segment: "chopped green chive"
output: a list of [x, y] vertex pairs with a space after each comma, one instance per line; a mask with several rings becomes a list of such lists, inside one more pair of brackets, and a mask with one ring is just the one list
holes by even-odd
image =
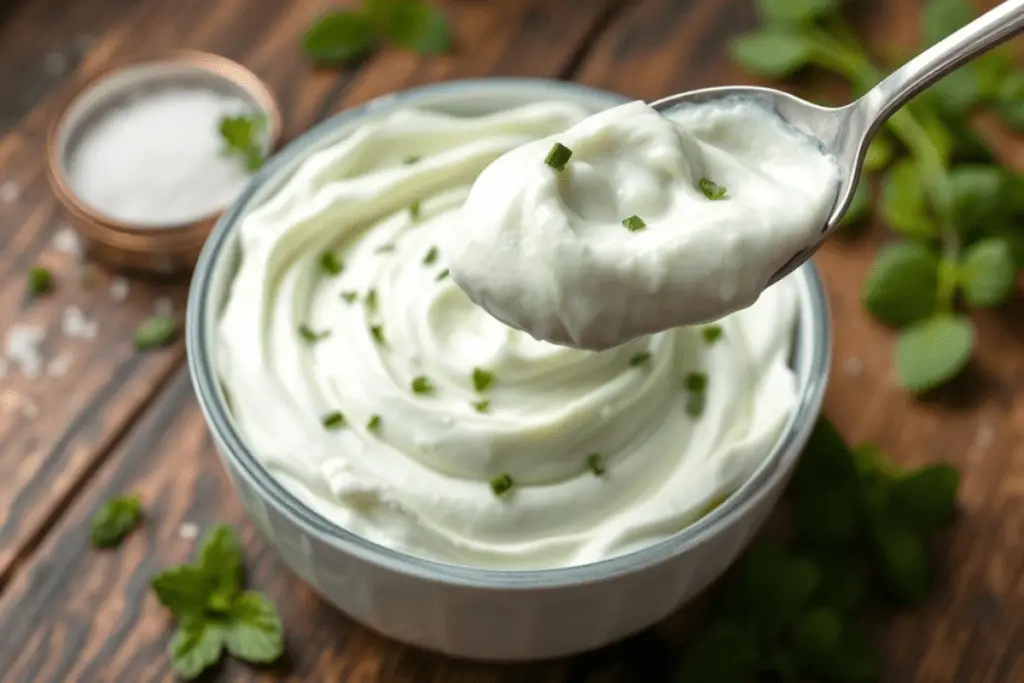
[[685, 386], [688, 391], [693, 392], [701, 392], [706, 390], [708, 381], [708, 376], [704, 373], [689, 373], [685, 380]]
[[698, 187], [708, 200], [720, 200], [724, 198], [726, 194], [726, 188], [717, 184], [706, 178], [701, 178], [698, 183]]
[[312, 330], [308, 325], [304, 324], [299, 326], [298, 331], [303, 340], [309, 343], [315, 343], [329, 336], [330, 336], [330, 331], [326, 330], [319, 332]]
[[339, 275], [344, 270], [344, 264], [334, 252], [327, 251], [321, 254], [319, 261], [321, 270], [327, 274], [333, 276]]
[[324, 428], [330, 430], [336, 430], [345, 426], [346, 422], [344, 414], [339, 411], [334, 411], [324, 416], [321, 421]]
[[450, 270], [446, 268], [440, 272], [435, 280], [439, 282], [449, 277], [450, 273]]
[[692, 392], [687, 396], [686, 405], [686, 412], [693, 417], [699, 417], [703, 412], [706, 399], [706, 393], [702, 391], [700, 392]]
[[411, 203], [409, 209], [410, 216], [413, 221], [418, 221], [420, 217], [421, 211], [421, 204], [420, 200], [416, 200]]
[[545, 163], [549, 166], [558, 171], [563, 171], [572, 155], [572, 151], [560, 143], [555, 142], [545, 159]]
[[151, 317], [144, 321], [136, 328], [134, 340], [136, 350], [148, 350], [163, 347], [170, 343], [177, 336], [178, 328], [177, 321], [171, 316], [164, 315]]
[[370, 289], [365, 296], [365, 305], [368, 311], [372, 312], [376, 310], [377, 306], [377, 289]]
[[357, 292], [353, 291], [347, 291], [341, 293], [341, 298], [346, 302], [351, 304], [355, 302], [358, 297]]
[[474, 402], [473, 406], [477, 413], [485, 413], [489, 411], [490, 405], [490, 400], [483, 400], [478, 402]]
[[632, 232], [637, 232], [646, 228], [646, 224], [642, 219], [635, 215], [634, 215], [622, 220], [622, 225]]
[[493, 373], [480, 368], [474, 368], [472, 375], [472, 379], [475, 390], [480, 393], [487, 391], [492, 385], [495, 379]]
[[423, 259], [423, 264], [428, 265], [433, 264], [437, 260], [438, 254], [438, 250], [436, 246], [432, 246], [425, 255]]
[[367, 430], [373, 433], [379, 433], [382, 421], [380, 415], [373, 415], [370, 419], [367, 424]]
[[53, 279], [49, 270], [40, 266], [35, 266], [29, 270], [27, 280], [27, 292], [30, 297], [34, 297], [51, 292], [53, 285]]
[[409, 165], [409, 164], [413, 164], [419, 161], [421, 157], [417, 156], [408, 156], [403, 162], [404, 164]]
[[390, 253], [395, 251], [395, 245], [391, 243], [386, 243], [374, 249], [374, 253], [381, 254], [386, 253]]
[[636, 367], [644, 364], [648, 362], [651, 358], [651, 354], [647, 351], [638, 353], [631, 358], [629, 362], [630, 366]]
[[370, 332], [376, 342], [381, 345], [385, 345], [386, 341], [383, 330], [381, 325], [378, 324], [369, 326]]
[[513, 480], [510, 475], [506, 473], [493, 477], [490, 481], [490, 486], [494, 494], [499, 497], [505, 494], [511, 490], [514, 484]]
[[434, 388], [432, 383], [428, 377], [424, 376], [418, 376], [411, 381], [411, 388], [414, 393], [424, 395], [428, 395], [434, 393]]
[[719, 325], [707, 325], [702, 330], [702, 335], [705, 341], [708, 345], [712, 344], [721, 338], [723, 333], [723, 328]]
[[600, 454], [596, 453], [592, 453], [587, 456], [586, 463], [591, 472], [596, 476], [601, 476], [605, 474], [605, 469]]

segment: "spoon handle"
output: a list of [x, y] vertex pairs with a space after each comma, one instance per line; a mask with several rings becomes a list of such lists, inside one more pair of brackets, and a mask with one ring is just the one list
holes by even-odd
[[878, 84], [862, 98], [862, 102], [870, 112], [870, 118], [880, 123], [916, 95], [939, 79], [963, 64], [1000, 44], [1024, 30], [1024, 0], [1007, 0], [913, 58]]

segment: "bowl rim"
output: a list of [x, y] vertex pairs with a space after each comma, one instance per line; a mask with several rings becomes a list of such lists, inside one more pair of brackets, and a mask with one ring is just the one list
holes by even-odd
[[209, 300], [211, 285], [220, 253], [254, 200], [268, 184], [279, 182], [278, 175], [295, 168], [300, 159], [362, 117], [399, 106], [431, 106], [429, 101], [472, 93], [473, 97], [519, 94], [537, 99], [546, 91], [556, 97], [570, 95], [598, 106], [610, 106], [630, 100], [622, 95], [580, 84], [543, 78], [494, 77], [460, 80], [420, 86], [378, 97], [323, 120], [285, 146], [260, 170], [240, 196], [223, 213], [203, 248], [190, 286], [186, 318], [187, 361], [197, 400], [221, 453], [261, 496], [304, 532], [334, 548], [370, 564], [404, 575], [443, 584], [480, 589], [520, 589], [543, 590], [602, 581], [665, 563], [725, 530], [747, 514], [781, 465], [793, 466], [816, 421], [823, 401], [831, 360], [831, 329], [828, 302], [819, 275], [810, 261], [793, 273], [802, 279], [797, 331], [797, 343], [809, 345], [807, 366], [797, 403], [778, 441], [755, 473], [715, 509], [677, 533], [634, 551], [588, 564], [544, 569], [508, 570], [459, 565], [419, 556], [378, 544], [333, 523], [310, 508], [278, 481], [248, 449], [229, 414], [214, 366], [207, 325], [209, 305], [222, 305]]

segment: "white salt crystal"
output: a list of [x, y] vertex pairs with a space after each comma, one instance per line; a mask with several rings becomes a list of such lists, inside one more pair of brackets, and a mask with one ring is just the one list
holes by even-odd
[[84, 252], [84, 247], [81, 239], [76, 231], [68, 225], [62, 225], [56, 232], [52, 242], [55, 249], [71, 256], [76, 260], [80, 259]]
[[21, 195], [21, 187], [16, 183], [9, 181], [0, 185], [0, 202], [6, 204], [10, 204], [18, 201]]
[[98, 330], [98, 326], [96, 322], [88, 319], [78, 306], [69, 306], [64, 310], [62, 318], [62, 330], [65, 336], [70, 338], [91, 340], [95, 338]]
[[986, 424], [980, 426], [977, 430], [974, 441], [977, 447], [983, 449], [988, 448], [994, 442], [995, 436], [995, 429], [990, 425]]
[[222, 155], [223, 143], [218, 129], [221, 118], [250, 112], [249, 108], [241, 98], [201, 88], [170, 88], [134, 98], [106, 115], [86, 131], [68, 160], [68, 179], [73, 190], [88, 203], [116, 219], [155, 226], [181, 224], [213, 213], [230, 203], [246, 185], [250, 177], [239, 158]]
[[130, 283], [126, 278], [118, 276], [111, 281], [109, 292], [110, 299], [115, 303], [122, 303], [127, 299], [130, 288]]
[[843, 366], [843, 373], [845, 376], [853, 378], [859, 376], [863, 371], [863, 364], [861, 360], [854, 357], [845, 359]]
[[154, 306], [154, 314], [160, 316], [171, 316], [174, 312], [174, 303], [169, 297], [161, 297], [156, 300]]
[[198, 537], [199, 529], [196, 524], [186, 522], [179, 525], [179, 535], [182, 540], [193, 540]]
[[73, 356], [69, 351], [64, 351], [49, 361], [46, 367], [46, 374], [51, 377], [63, 377], [69, 372], [73, 358]]
[[6, 336], [5, 349], [5, 355], [20, 371], [23, 375], [29, 378], [35, 378], [39, 376], [42, 368], [42, 357], [39, 349], [46, 337], [44, 328], [39, 326], [24, 324], [16, 324], [9, 329]]

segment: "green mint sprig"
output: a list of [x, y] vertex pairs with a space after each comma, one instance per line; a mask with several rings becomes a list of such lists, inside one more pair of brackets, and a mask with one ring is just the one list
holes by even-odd
[[115, 547], [137, 527], [142, 517], [142, 512], [139, 494], [131, 494], [124, 496], [119, 496], [106, 501], [93, 515], [90, 522], [90, 539], [93, 547], [99, 549]]
[[356, 64], [376, 51], [382, 44], [389, 43], [397, 47], [423, 55], [438, 55], [450, 52], [454, 45], [453, 32], [443, 12], [425, 0], [364, 0], [362, 8], [354, 10], [337, 10], [324, 14], [309, 27], [302, 37], [302, 46], [306, 56], [318, 64], [341, 66]]
[[262, 137], [266, 122], [266, 118], [260, 114], [253, 115], [225, 116], [220, 119], [218, 128], [223, 145], [222, 153], [226, 156], [234, 156], [239, 158], [243, 163], [247, 171], [254, 172], [261, 168], [264, 162], [264, 153]]
[[260, 664], [269, 663], [279, 658], [283, 652], [283, 629], [273, 603], [261, 593], [243, 590], [242, 553], [234, 532], [227, 525], [218, 525], [204, 536], [198, 562], [169, 568], [152, 579], [151, 586], [161, 604], [178, 620], [178, 628], [169, 645], [169, 652], [173, 666], [183, 678], [192, 679], [220, 660], [224, 650], [236, 658], [247, 662]]

